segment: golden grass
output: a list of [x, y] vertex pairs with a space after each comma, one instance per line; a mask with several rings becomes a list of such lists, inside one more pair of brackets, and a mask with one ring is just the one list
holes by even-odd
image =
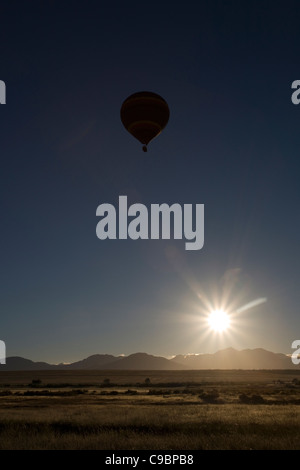
[[[300, 403], [300, 387], [292, 384], [290, 376], [279, 384], [270, 382], [269, 374], [262, 376], [260, 381], [248, 380], [236, 381], [219, 381], [213, 380], [204, 384], [202, 379], [187, 387], [186, 385], [169, 387], [166, 381], [163, 386], [135, 387], [132, 383], [131, 390], [137, 391], [136, 395], [125, 393], [128, 389], [122, 385], [103, 388], [98, 382], [84, 390], [78, 385], [82, 393], [76, 393], [77, 388], [67, 387], [46, 388], [43, 384], [35, 388], [20, 382], [13, 387], [1, 387], [0, 392], [10, 391], [11, 394], [0, 396], [0, 449], [73, 449], [135, 450], [146, 449], [156, 450], [249, 449], [300, 449], [299, 421], [300, 405], [292, 403]], [[242, 404], [238, 397], [242, 394], [259, 394], [264, 399], [264, 404]], [[210, 396], [217, 391], [221, 400], [216, 404], [208, 403], [200, 397]], [[79, 382], [77, 372], [74, 376], [60, 376], [62, 382], [70, 381], [74, 384]], [[143, 373], [154, 382], [161, 383], [161, 378], [149, 373]], [[179, 381], [182, 371], [177, 376], [172, 372], [172, 381]], [[102, 394], [115, 390], [117, 395]], [[122, 374], [119, 383], [124, 383], [125, 375]], [[148, 394], [148, 390], [159, 394]], [[32, 391], [32, 397], [25, 394]], [[33, 395], [37, 391], [41, 395]], [[114, 377], [118, 378], [116, 371]], [[137, 375], [132, 376], [137, 380]]]
[[299, 408], [294, 405], [281, 406], [249, 405], [164, 405], [136, 406], [128, 403], [119, 406], [111, 405], [72, 405], [53, 408], [30, 409], [19, 411], [15, 410], [3, 419], [1, 412], [0, 441], [0, 449], [103, 449], [107, 450], [144, 449], [190, 450], [199, 449], [298, 449], [300, 445], [299, 426]]

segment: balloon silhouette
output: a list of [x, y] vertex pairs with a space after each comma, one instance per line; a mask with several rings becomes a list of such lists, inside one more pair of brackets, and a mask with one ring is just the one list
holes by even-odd
[[147, 153], [147, 144], [160, 134], [168, 122], [170, 114], [168, 104], [162, 97], [155, 93], [145, 91], [132, 94], [123, 102], [120, 113], [121, 120], [126, 130], [143, 144], [143, 151]]

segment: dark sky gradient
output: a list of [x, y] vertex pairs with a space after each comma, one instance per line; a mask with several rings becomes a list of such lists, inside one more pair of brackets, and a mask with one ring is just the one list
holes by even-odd
[[[128, 354], [139, 351], [163, 355], [193, 352], [213, 352], [222, 347], [232, 346], [239, 349], [261, 347], [278, 352], [292, 353], [291, 343], [300, 336], [299, 201], [300, 107], [291, 103], [291, 83], [300, 77], [300, 3], [296, 1], [256, 1], [246, 2], [209, 0], [198, 2], [60, 2], [56, 1], [0, 2], [1, 76], [7, 86], [7, 104], [1, 107], [1, 229], [0, 338], [6, 342], [8, 356], [17, 355], [51, 362], [74, 361], [95, 353]], [[118, 204], [118, 195], [127, 195], [130, 203], [205, 204], [205, 245], [201, 251], [184, 251], [184, 240], [114, 240], [100, 241], [96, 236], [96, 207], [103, 202]], [[126, 132], [120, 120], [120, 107], [126, 97], [143, 89], [163, 95], [170, 107], [170, 121], [163, 133], [151, 143], [147, 154], [142, 153], [141, 144]], [[208, 332], [204, 320], [207, 300], [217, 308], [226, 294], [231, 311], [257, 298], [267, 298], [267, 302], [233, 316], [234, 328], [222, 338]]]

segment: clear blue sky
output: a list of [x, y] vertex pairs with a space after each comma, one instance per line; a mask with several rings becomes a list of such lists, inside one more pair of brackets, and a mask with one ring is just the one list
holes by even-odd
[[[230, 345], [239, 349], [261, 347], [277, 352], [291, 353], [291, 342], [300, 337], [299, 201], [300, 107], [291, 103], [291, 83], [300, 77], [299, 61], [300, 39], [299, 33], [300, 5], [297, 1], [256, 1], [246, 2], [209, 0], [198, 2], [61, 2], [55, 1], [1, 2], [1, 78], [7, 86], [7, 104], [1, 107], [1, 199], [1, 229], [0, 338], [6, 342], [8, 356], [16, 355], [51, 362], [74, 361], [95, 353], [128, 354], [141, 351], [164, 356], [192, 352], [212, 352]], [[131, 203], [205, 204], [205, 244], [201, 251], [184, 251], [184, 240], [99, 240], [96, 236], [96, 207], [103, 202], [117, 204], [119, 195], [127, 195]], [[170, 107], [170, 120], [164, 132], [150, 144], [148, 154], [143, 153], [139, 142], [126, 132], [120, 120], [120, 107], [126, 97], [143, 89], [163, 95]], [[227, 294], [227, 307], [233, 311], [258, 298], [268, 299], [259, 305], [234, 315], [234, 329], [222, 337], [208, 333], [204, 321], [207, 302], [217, 307]]]

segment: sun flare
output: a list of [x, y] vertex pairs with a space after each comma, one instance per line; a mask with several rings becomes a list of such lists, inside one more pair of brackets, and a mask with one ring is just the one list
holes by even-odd
[[211, 329], [216, 332], [223, 332], [227, 330], [229, 328], [230, 324], [230, 319], [228, 315], [225, 311], [221, 310], [216, 310], [211, 312], [208, 318], [208, 322]]

